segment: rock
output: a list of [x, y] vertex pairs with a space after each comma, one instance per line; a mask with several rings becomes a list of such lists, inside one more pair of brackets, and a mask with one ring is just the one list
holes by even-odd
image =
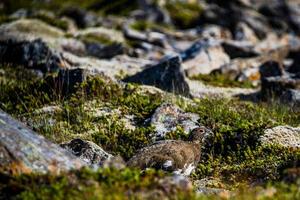
[[178, 107], [172, 104], [166, 103], [164, 103], [156, 109], [150, 120], [151, 125], [155, 127], [155, 133], [154, 140], [156, 140], [163, 139], [168, 132], [175, 131], [178, 127], [178, 126], [182, 127], [187, 135], [190, 131], [199, 126], [197, 121], [199, 120], [199, 116], [197, 114], [191, 113], [186, 113]]
[[79, 68], [86, 70], [88, 75], [104, 75], [114, 80], [116, 76], [120, 76], [121, 74], [130, 76], [142, 71], [148, 65], [152, 63], [148, 60], [140, 58], [133, 58], [126, 55], [122, 55], [116, 56], [109, 60], [103, 60], [97, 59], [90, 57], [80, 57], [67, 52], [62, 52], [61, 55], [66, 63], [70, 65], [68, 68], [70, 69]]
[[160, 23], [171, 24], [171, 19], [168, 12], [161, 6], [158, 5], [156, 1], [148, 0], [138, 0], [139, 8], [144, 12], [138, 13], [140, 14], [135, 16], [139, 18], [137, 19], [151, 21], [156, 23]]
[[288, 48], [284, 47], [274, 50], [273, 50], [266, 54], [264, 54], [260, 56], [252, 58], [238, 58], [234, 59], [228, 64], [221, 66], [220, 69], [215, 70], [213, 73], [218, 73], [225, 74], [229, 77], [230, 77], [234, 80], [245, 81], [247, 80], [253, 82], [253, 84], [257, 84], [260, 80], [260, 76], [259, 67], [264, 63], [271, 60], [281, 63], [288, 54]]
[[100, 59], [106, 58], [108, 59], [112, 58], [117, 55], [123, 54], [124, 52], [124, 48], [122, 44], [119, 44], [103, 45], [96, 43], [86, 43], [86, 50], [88, 55], [96, 57]]
[[282, 95], [279, 97], [281, 102], [286, 103], [284, 104], [289, 104], [289, 105], [294, 107], [295, 108], [299, 108], [300, 106], [300, 90], [289, 89], [285, 91], [284, 91]]
[[4, 42], [0, 42], [0, 63], [12, 63], [18, 65], [22, 65], [28, 68], [40, 70], [44, 72], [51, 72], [56, 71], [63, 67], [64, 65], [60, 56], [60, 55], [54, 52], [53, 52], [42, 40], [38, 39], [31, 42], [23, 41], [25, 42], [20, 42], [13, 40], [8, 40]]
[[206, 25], [206, 26], [200, 29], [199, 31], [202, 38], [212, 38], [216, 40], [223, 40], [232, 39], [232, 35], [230, 31], [227, 29], [223, 27], [216, 25]]
[[[220, 180], [213, 178], [202, 178], [204, 179], [197, 180], [193, 182], [194, 186], [195, 189], [198, 194], [207, 195], [217, 195], [220, 197], [230, 197], [230, 192], [227, 190], [222, 188], [225, 186], [222, 184]], [[227, 199], [229, 198], [225, 198], [223, 199]]]
[[84, 28], [88, 27], [95, 26], [99, 23], [98, 20], [97, 16], [80, 8], [74, 7], [68, 7], [61, 12], [61, 16], [65, 16], [69, 18], [74, 20], [79, 28]]
[[265, 130], [263, 135], [260, 137], [260, 141], [265, 145], [273, 144], [276, 145], [281, 145], [281, 146], [289, 148], [298, 149], [300, 148], [300, 128], [297, 128], [289, 126], [278, 126], [273, 128], [267, 129]]
[[190, 47], [184, 51], [180, 54], [184, 63], [183, 62], [183, 67], [188, 77], [194, 76], [200, 74], [207, 74], [216, 69], [220, 68], [221, 66], [230, 62], [230, 59], [228, 55], [224, 53], [223, 49], [222, 48], [218, 43], [214, 44], [213, 42], [203, 40], [205, 41], [200, 41], [196, 42]]
[[260, 66], [259, 70], [261, 78], [265, 78], [275, 76], [280, 76], [284, 75], [284, 70], [283, 66], [279, 62], [273, 61], [267, 61]]
[[28, 173], [32, 172], [37, 173], [50, 173], [48, 172], [57, 173], [73, 169], [78, 169], [87, 165], [71, 154], [62, 149], [26, 127], [26, 126], [15, 120], [6, 113], [0, 110], [0, 168], [2, 172], [11, 174]]
[[[290, 43], [290, 39], [288, 35], [279, 36], [271, 32], [270, 34], [269, 32], [264, 40], [262, 40], [254, 46], [254, 50], [259, 53], [263, 55], [265, 54], [269, 54], [272, 52], [280, 52], [284, 53], [284, 49], [288, 51], [292, 45]], [[277, 42], [274, 42], [275, 41]]]
[[254, 97], [252, 98], [256, 99], [255, 95], [254, 94], [258, 93], [260, 91], [258, 89], [238, 88], [220, 87], [216, 87], [208, 85], [203, 84], [201, 81], [193, 80], [189, 80], [190, 92], [192, 97], [195, 98], [234, 98], [246, 95], [250, 95]]
[[242, 22], [241, 22], [236, 25], [234, 33], [234, 39], [238, 41], [246, 41], [251, 43], [252, 44], [256, 44], [258, 41], [258, 39], [253, 30], [246, 24]]
[[25, 40], [29, 41], [41, 38], [45, 39], [46, 38], [54, 38], [63, 37], [64, 33], [63, 31], [55, 27], [53, 27], [39, 20], [35, 19], [21, 19], [8, 23], [2, 24], [0, 27], [1, 38], [0, 39], [2, 41], [13, 39], [20, 41], [25, 41]]
[[80, 41], [76, 40], [72, 38], [68, 38], [64, 37], [65, 33], [61, 30], [55, 27], [53, 27], [39, 20], [35, 19], [21, 19], [5, 24], [0, 25], [0, 36], [1, 34], [0, 41], [2, 42], [6, 42], [10, 40], [17, 42], [32, 42], [36, 40], [41, 40], [51, 49], [57, 51], [68, 51], [77, 55], [81, 55], [85, 53], [85, 48], [84, 44]]
[[170, 171], [176, 174], [182, 174], [188, 176], [193, 170], [199, 161], [200, 157], [202, 144], [205, 140], [207, 136], [211, 134], [211, 130], [204, 127], [198, 127], [193, 130], [190, 136], [190, 141], [172, 140], [164, 140], [156, 142], [151, 145], [141, 149], [126, 163], [130, 167], [138, 167], [142, 169], [151, 168], [162, 169], [166, 171]]
[[127, 78], [123, 79], [126, 82], [131, 82], [143, 84], [148, 85], [152, 85], [167, 91], [172, 92], [186, 96], [190, 95], [189, 94], [189, 87], [186, 81], [185, 75], [181, 66], [181, 60], [179, 56], [171, 56], [163, 59], [157, 64], [147, 68], [141, 72]]
[[[240, 17], [242, 22], [246, 23], [255, 33], [260, 39], [261, 39], [267, 36], [267, 35], [270, 31], [271, 30], [269, 25], [268, 22], [267, 18], [262, 15], [254, 10], [246, 9], [242, 9], [244, 10], [238, 10], [237, 13], [240, 12], [241, 16]], [[235, 8], [238, 9], [240, 8]]]
[[144, 42], [152, 44], [157, 46], [164, 47], [168, 46], [166, 39], [166, 36], [162, 33], [152, 31], [142, 32], [135, 30], [131, 29], [130, 26], [131, 23], [129, 23], [124, 25], [123, 30], [124, 37], [129, 40], [137, 42]]
[[259, 55], [259, 53], [254, 51], [253, 44], [252, 46], [249, 42], [239, 41], [227, 41], [229, 40], [222, 42], [222, 46], [224, 50], [230, 57], [230, 59], [239, 58], [246, 58], [255, 57]]
[[261, 93], [265, 98], [274, 97], [279, 97], [288, 89], [293, 89], [300, 90], [300, 78], [286, 74], [287, 75], [281, 76], [274, 76], [270, 77], [262, 78], [261, 83]]
[[79, 158], [86, 163], [91, 166], [101, 166], [106, 162], [104, 161], [108, 160], [113, 157], [112, 155], [106, 152], [100, 147], [96, 144], [90, 141], [86, 141], [79, 139], [74, 139], [66, 143], [60, 144], [61, 147], [67, 150]]
[[125, 41], [122, 32], [112, 29], [110, 29], [102, 27], [92, 27], [88, 28], [74, 32], [73, 35], [75, 37], [82, 40], [87, 40], [90, 38], [96, 40], [98, 39], [99, 42], [101, 42], [101, 39], [104, 43], [106, 41], [110, 43], [124, 43]]

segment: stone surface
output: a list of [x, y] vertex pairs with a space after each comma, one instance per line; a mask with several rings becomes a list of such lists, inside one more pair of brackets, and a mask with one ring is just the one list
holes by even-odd
[[236, 25], [234, 35], [234, 39], [238, 41], [245, 41], [249, 42], [253, 44], [257, 43], [259, 41], [256, 35], [252, 29], [245, 23], [241, 22], [240, 22]]
[[206, 85], [200, 81], [194, 80], [189, 80], [189, 84], [191, 93], [191, 96], [195, 98], [233, 98], [245, 95], [251, 95], [256, 93], [259, 92], [259, 89], [238, 88], [221, 87], [217, 87], [208, 85]]
[[60, 144], [61, 147], [67, 150], [89, 165], [92, 166], [102, 166], [105, 162], [105, 161], [110, 159], [114, 156], [106, 152], [100, 147], [96, 144], [90, 141], [86, 141], [79, 139], [74, 139], [66, 143]]
[[12, 174], [27, 173], [33, 172], [40, 173], [46, 173], [50, 172], [57, 173], [73, 169], [78, 169], [86, 165], [81, 161], [71, 154], [31, 130], [21, 123], [17, 121], [4, 112], [0, 110], [0, 167], [2, 171]]
[[207, 177], [209, 178], [205, 178], [198, 180], [194, 181], [193, 183], [197, 193], [199, 194], [208, 195], [216, 194], [220, 196], [220, 197], [225, 195], [227, 196], [229, 195], [229, 191], [225, 189], [221, 188], [224, 187], [224, 186], [219, 179], [213, 178]]
[[289, 89], [282, 93], [282, 95], [280, 97], [280, 101], [286, 104], [288, 104], [294, 107], [295, 108], [299, 108], [300, 106], [300, 90]]
[[293, 89], [300, 90], [300, 78], [286, 74], [287, 75], [281, 76], [274, 76], [270, 77], [262, 78], [261, 82], [261, 91], [262, 95], [266, 98], [275, 97], [280, 97], [285, 91], [289, 89]]
[[248, 80], [254, 83], [256, 85], [259, 80], [260, 82], [260, 74], [259, 69], [262, 64], [267, 62], [270, 61], [275, 61], [281, 63], [288, 54], [288, 48], [283, 47], [275, 50], [271, 50], [271, 51], [265, 54], [252, 58], [238, 58], [231, 60], [231, 62], [222, 66], [218, 69], [213, 72], [214, 73], [218, 73], [225, 74], [229, 77], [230, 77], [234, 80], [244, 81]]
[[49, 48], [57, 50], [62, 50], [67, 51], [78, 54], [81, 54], [85, 52], [85, 48], [83, 43], [73, 38], [69, 38], [65, 37], [65, 33], [61, 30], [55, 27], [49, 25], [39, 20], [35, 19], [21, 19], [8, 23], [0, 25], [0, 41], [4, 41], [11, 40], [18, 42], [30, 42], [39, 39], [46, 43]]
[[188, 77], [194, 76], [200, 74], [208, 74], [212, 71], [221, 67], [221, 66], [226, 64], [230, 62], [230, 59], [228, 55], [224, 53], [224, 52], [222, 48], [218, 43], [214, 44], [211, 43], [213, 42], [207, 41], [200, 41], [196, 42], [191, 46], [180, 54], [182, 58], [183, 62], [183, 67]]
[[130, 167], [138, 167], [142, 169], [151, 168], [162, 169], [162, 170], [174, 172], [176, 174], [182, 174], [188, 176], [194, 169], [197, 163], [199, 162], [201, 153], [201, 148], [204, 141], [207, 136], [212, 134], [210, 130], [204, 127], [198, 127], [193, 130], [190, 136], [190, 141], [172, 140], [163, 140], [156, 142], [151, 145], [141, 149], [131, 158], [129, 160], [126, 164]]
[[179, 56], [171, 56], [163, 59], [157, 64], [147, 68], [141, 72], [138, 73], [132, 76], [128, 77], [123, 80], [126, 82], [130, 82], [148, 85], [152, 85], [167, 91], [172, 92], [186, 96], [190, 95], [189, 94], [189, 87], [186, 81], [185, 75], [181, 66], [181, 60]]
[[265, 78], [275, 76], [280, 76], [284, 75], [284, 67], [281, 63], [274, 61], [270, 60], [262, 64], [259, 69], [260, 74], [261, 78]]
[[13, 40], [8, 40], [0, 43], [0, 63], [12, 63], [16, 65], [22, 65], [28, 68], [40, 70], [44, 72], [50, 72], [57, 71], [64, 66], [60, 55], [54, 52], [42, 41], [42, 40], [38, 39], [31, 42], [23, 41], [25, 42], [20, 42]]
[[279, 145], [290, 148], [294, 148], [299, 149], [300, 147], [300, 128], [298, 128], [287, 126], [278, 126], [273, 128], [267, 129], [265, 130], [263, 135], [259, 138], [263, 145], [264, 143], [265, 145], [272, 144]]
[[172, 104], [168, 103], [164, 103], [156, 109], [150, 120], [151, 125], [155, 127], [155, 133], [154, 140], [162, 139], [164, 138], [166, 133], [173, 131], [175, 131], [178, 127], [182, 127], [184, 131], [185, 131], [187, 135], [190, 131], [199, 126], [197, 121], [200, 117], [196, 114], [190, 113], [186, 113], [178, 107]]
[[242, 41], [227, 41], [229, 40], [222, 42], [222, 46], [225, 52], [229, 55], [231, 59], [238, 58], [244, 58], [255, 57], [259, 55], [259, 53], [254, 51], [253, 47], [254, 47], [251, 43]]

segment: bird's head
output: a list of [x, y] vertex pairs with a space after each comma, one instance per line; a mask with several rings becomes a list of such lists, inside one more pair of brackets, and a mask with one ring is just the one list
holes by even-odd
[[205, 139], [209, 136], [213, 134], [212, 130], [203, 126], [199, 126], [201, 127], [198, 127], [192, 130], [190, 135], [189, 137], [189, 141], [191, 141], [191, 142], [200, 144], [204, 143]]

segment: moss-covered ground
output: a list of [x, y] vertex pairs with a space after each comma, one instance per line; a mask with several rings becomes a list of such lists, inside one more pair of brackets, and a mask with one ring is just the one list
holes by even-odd
[[[208, 98], [204, 99], [194, 99], [192, 103], [186, 103], [178, 97], [173, 98], [159, 94], [155, 95], [139, 90], [140, 86], [130, 84], [122, 86], [103, 77], [92, 77], [77, 87], [77, 93], [66, 96], [62, 96], [43, 79], [39, 78], [36, 74], [20, 67], [1, 65], [0, 78], [0, 108], [17, 118], [28, 123], [33, 129], [56, 143], [60, 143], [77, 137], [91, 140], [115, 155], [120, 155], [126, 160], [132, 156], [136, 150], [150, 143], [150, 136], [154, 128], [144, 123], [161, 103], [165, 101], [171, 101], [187, 111], [199, 114], [200, 118], [199, 123], [211, 128], [214, 134], [204, 148], [201, 161], [196, 170], [191, 176], [193, 180], [210, 177], [219, 179], [223, 188], [231, 190], [239, 191], [234, 198], [238, 199], [244, 197], [246, 192], [243, 188], [255, 185], [256, 187], [246, 191], [254, 191], [249, 195], [249, 199], [255, 199], [263, 187], [274, 188], [278, 191], [273, 194], [276, 198], [287, 197], [292, 198], [299, 194], [296, 180], [290, 186], [280, 182], [285, 180], [287, 169], [299, 167], [300, 151], [276, 146], [262, 146], [258, 140], [264, 129], [270, 127], [283, 124], [299, 126], [300, 114], [291, 108], [273, 103], [253, 103], [236, 100]], [[155, 185], [156, 171], [147, 178], [143, 178], [143, 174], [138, 170], [126, 169], [121, 172], [117, 170], [96, 172], [82, 171], [56, 177], [49, 175], [28, 175], [4, 179], [0, 188], [5, 196], [16, 190], [14, 194], [25, 199], [41, 199], [45, 198], [54, 199], [70, 198], [74, 196], [81, 198], [82, 191], [91, 199], [98, 197], [125, 198], [127, 193], [132, 190], [147, 190]], [[131, 129], [119, 118], [126, 115], [133, 115], [136, 129]], [[94, 114], [101, 108], [117, 110], [119, 114], [112, 114], [108, 116]], [[51, 113], [36, 112], [44, 106], [55, 106], [60, 108]], [[180, 130], [168, 134], [169, 138], [179, 139], [183, 134]], [[193, 192], [188, 192], [182, 196], [196, 198]], [[115, 193], [110, 192], [113, 188], [119, 188]]]

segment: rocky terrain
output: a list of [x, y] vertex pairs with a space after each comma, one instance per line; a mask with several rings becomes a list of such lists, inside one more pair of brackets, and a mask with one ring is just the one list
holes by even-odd
[[0, 5], [0, 199], [300, 199], [300, 0], [293, 0], [87, 0], [83, 1], [75, 0], [1, 0]]

